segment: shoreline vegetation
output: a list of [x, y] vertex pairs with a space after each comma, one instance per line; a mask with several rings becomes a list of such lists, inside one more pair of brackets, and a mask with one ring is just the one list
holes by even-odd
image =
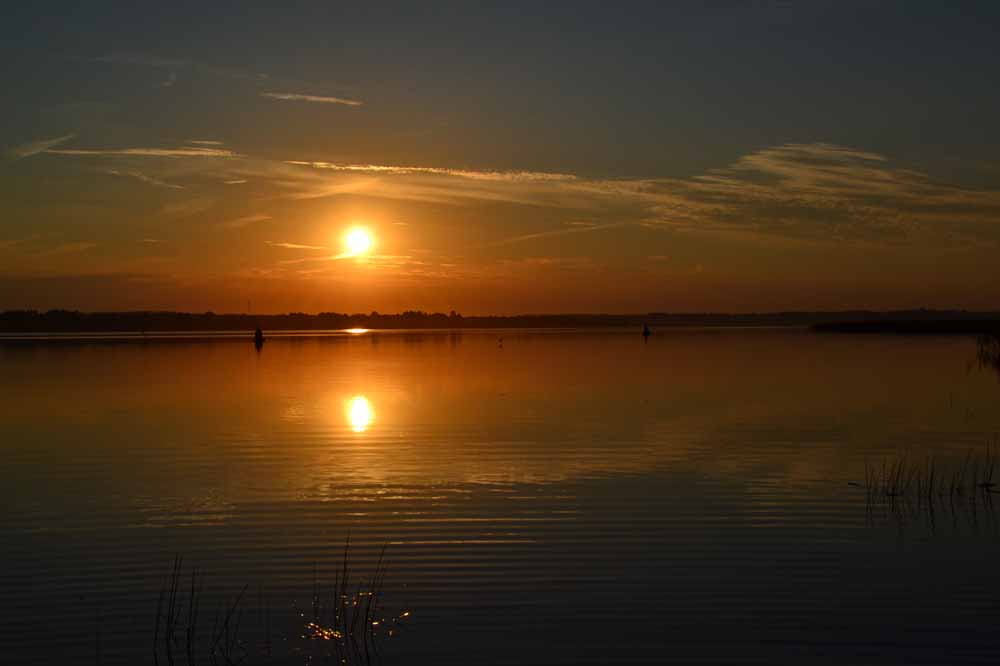
[[[257, 582], [256, 602], [245, 584], [236, 595], [207, 594], [204, 571], [191, 565], [185, 574], [183, 556], [176, 556], [159, 592], [152, 638], [152, 663], [156, 666], [164, 665], [208, 663], [214, 665], [269, 662], [287, 663], [301, 656], [305, 663], [370, 664], [380, 662], [379, 644], [407, 626], [412, 612], [403, 608], [390, 613], [385, 607], [383, 587], [388, 571], [385, 545], [381, 548], [373, 569], [359, 574], [355, 571], [349, 536], [345, 542], [342, 561], [333, 563], [333, 580], [322, 580], [315, 564], [311, 608], [272, 608], [262, 584]], [[206, 614], [206, 597], [215, 597], [218, 604], [213, 613]]]
[[314, 314], [297, 312], [281, 314], [199, 313], [159, 311], [105, 312], [11, 310], [0, 313], [0, 334], [51, 333], [253, 331], [257, 326], [267, 331], [316, 331], [358, 328], [375, 329], [475, 329], [644, 327], [659, 328], [682, 327], [799, 327], [825, 333], [853, 333], [967, 335], [1000, 335], [1000, 312], [976, 312], [956, 310], [858, 311], [821, 312], [722, 313], [555, 314], [489, 315], [464, 316], [454, 311], [450, 313], [411, 311], [394, 314], [325, 312]]
[[[995, 534], [1000, 528], [995, 519], [994, 495], [999, 494], [996, 473], [998, 464], [997, 451], [998, 441], [987, 443], [984, 452], [968, 451], [966, 455], [947, 466], [931, 455], [919, 460], [905, 453], [872, 463], [865, 461], [864, 483], [851, 482], [847, 485], [864, 489], [866, 513], [870, 524], [875, 525], [890, 520], [899, 526], [915, 521], [924, 523], [933, 530], [935, 526], [935, 516], [939, 513], [950, 515], [954, 519], [964, 513], [971, 528], [978, 529], [981, 522], [990, 526]], [[980, 514], [990, 520], [979, 521]]]

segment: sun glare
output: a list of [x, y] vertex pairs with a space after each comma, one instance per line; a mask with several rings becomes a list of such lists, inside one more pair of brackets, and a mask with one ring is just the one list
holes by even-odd
[[357, 433], [364, 432], [374, 420], [374, 411], [369, 401], [363, 396], [355, 396], [348, 401], [347, 406], [347, 417], [353, 431]]
[[359, 256], [368, 253], [371, 249], [374, 243], [372, 235], [364, 228], [356, 227], [349, 230], [345, 236], [345, 243], [348, 256]]

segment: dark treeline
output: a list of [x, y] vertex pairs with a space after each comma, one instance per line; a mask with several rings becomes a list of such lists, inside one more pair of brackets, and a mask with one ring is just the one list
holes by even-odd
[[988, 318], [939, 319], [927, 320], [892, 320], [844, 321], [817, 323], [812, 327], [816, 332], [831, 333], [879, 334], [917, 335], [981, 335], [1000, 336], [1000, 317]]
[[719, 313], [573, 314], [555, 314], [496, 316], [464, 316], [453, 311], [447, 314], [411, 311], [395, 314], [292, 313], [267, 315], [166, 312], [84, 312], [61, 310], [40, 311], [20, 310], [0, 313], [0, 333], [80, 332], [217, 331], [252, 330], [258, 326], [266, 330], [330, 330], [361, 327], [375, 329], [484, 328], [553, 328], [620, 327], [725, 326], [813, 326], [821, 330], [848, 330], [852, 327], [890, 333], [892, 328], [908, 322], [911, 327], [928, 326], [932, 322], [941, 322], [942, 332], [982, 332], [987, 321], [1000, 322], [1000, 313], [921, 310], [882, 312], [855, 311], [829, 312], [795, 312], [732, 314]]

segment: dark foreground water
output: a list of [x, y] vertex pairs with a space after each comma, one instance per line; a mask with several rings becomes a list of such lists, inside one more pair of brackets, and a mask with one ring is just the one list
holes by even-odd
[[[933, 454], [942, 477], [972, 451], [977, 460], [1000, 430], [1000, 380], [976, 365], [973, 339], [823, 336], [797, 331], [679, 330], [642, 338], [630, 332], [369, 333], [323, 337], [272, 337], [258, 354], [249, 340], [0, 342], [0, 663], [153, 663], [158, 597], [176, 555], [184, 556], [175, 662], [187, 664], [184, 623], [195, 625], [193, 661], [208, 664], [217, 609], [245, 588], [229, 657], [247, 663], [320, 663], [340, 647], [307, 637], [315, 589], [330, 590], [349, 534], [351, 575], [368, 576], [384, 543], [388, 565], [377, 614], [385, 620], [366, 659], [387, 664], [576, 663], [958, 664], [1000, 662], [1000, 528], [988, 494], [868, 502], [864, 466], [905, 454], [914, 462]], [[192, 624], [183, 603], [191, 565], [199, 570], [199, 617]], [[335, 657], [364, 661], [362, 651]]]

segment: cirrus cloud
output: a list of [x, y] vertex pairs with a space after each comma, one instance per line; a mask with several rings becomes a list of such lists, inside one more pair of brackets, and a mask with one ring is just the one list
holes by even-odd
[[54, 147], [76, 137], [76, 134], [67, 134], [62, 136], [21, 144], [8, 149], [7, 154], [14, 159], [19, 159], [45, 152]]
[[347, 98], [332, 96], [325, 96], [299, 93], [281, 92], [263, 92], [259, 94], [263, 97], [279, 100], [290, 101], [300, 101], [314, 103], [332, 104], [343, 105], [353, 107], [359, 107], [363, 105], [363, 102]]
[[130, 157], [197, 158], [227, 158], [238, 157], [238, 154], [227, 149], [204, 147], [192, 147], [166, 148], [131, 148], [109, 149], [43, 149], [45, 153], [68, 156], [109, 156]]

